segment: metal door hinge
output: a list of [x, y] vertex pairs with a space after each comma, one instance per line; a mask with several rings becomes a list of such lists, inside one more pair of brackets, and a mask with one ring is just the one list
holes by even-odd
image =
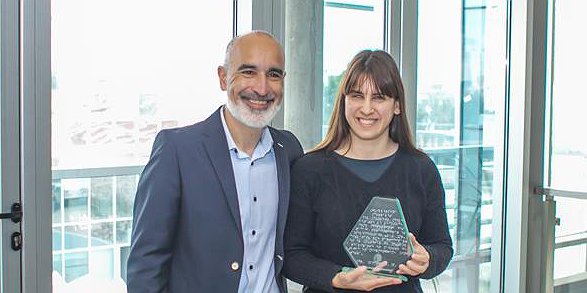
[[18, 223], [21, 221], [22, 217], [22, 208], [20, 204], [18, 203], [14, 203], [11, 208], [11, 212], [7, 213], [0, 213], [0, 219], [11, 219], [13, 223]]

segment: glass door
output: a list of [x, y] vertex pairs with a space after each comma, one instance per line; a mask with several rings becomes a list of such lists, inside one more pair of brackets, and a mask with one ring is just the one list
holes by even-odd
[[[551, 7], [550, 46], [550, 85], [548, 93], [550, 97], [550, 117], [545, 128], [550, 130], [547, 136], [545, 159], [546, 164], [544, 185], [549, 187], [544, 191], [556, 204], [555, 218], [550, 221], [557, 226], [554, 230], [554, 260], [551, 267], [546, 268], [551, 273], [553, 292], [587, 292], [587, 212], [587, 138], [584, 134], [584, 126], [587, 122], [585, 111], [587, 104], [584, 93], [584, 75], [580, 73], [587, 67], [587, 61], [584, 56], [587, 51], [587, 40], [582, 37], [587, 21], [583, 13], [587, 8], [587, 2], [580, 0], [572, 0], [558, 1], [554, 0], [549, 2]], [[553, 239], [544, 239], [549, 242]]]
[[21, 229], [20, 220], [22, 216], [18, 208], [20, 203], [19, 186], [20, 175], [19, 148], [19, 124], [19, 24], [18, 1], [2, 1], [0, 5], [0, 96], [1, 100], [0, 109], [0, 209], [1, 216], [0, 231], [0, 293], [12, 293], [21, 292]]

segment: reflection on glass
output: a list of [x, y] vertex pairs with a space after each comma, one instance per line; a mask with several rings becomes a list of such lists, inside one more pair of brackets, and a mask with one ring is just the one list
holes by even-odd
[[120, 221], [116, 222], [116, 233], [117, 243], [120, 244], [128, 244], [130, 241], [131, 231], [131, 227], [132, 221]]
[[102, 219], [111, 218], [113, 214], [113, 177], [100, 177], [98, 178], [91, 178], [91, 219]]
[[[52, 143], [54, 256], [63, 255], [64, 270], [55, 268], [52, 292], [90, 292], [98, 287], [111, 293], [126, 292], [124, 279], [133, 205], [138, 175], [137, 167], [146, 163], [156, 134], [162, 129], [187, 125], [206, 118], [225, 101], [226, 95], [218, 86], [216, 68], [224, 62], [225, 47], [232, 36], [233, 8], [234, 0], [223, 0], [206, 2], [177, 0], [161, 1], [126, 0], [52, 0], [51, 5]], [[238, 1], [239, 8], [246, 16], [239, 21], [240, 32], [246, 30], [251, 5], [250, 1]]]
[[75, 253], [68, 253], [64, 254], [65, 266], [65, 275], [64, 279], [66, 282], [70, 282], [78, 278], [88, 274], [88, 252], [77, 252]]
[[[205, 118], [225, 101], [226, 94], [222, 92], [217, 84], [216, 67], [223, 63], [225, 47], [232, 36], [232, 22], [233, 0], [214, 1], [214, 4], [193, 1], [93, 0], [65, 1], [53, 0], [51, 4], [52, 72], [52, 169], [75, 169], [142, 165], [147, 161], [155, 134], [161, 129], [194, 123]], [[210, 19], [214, 19], [214, 25], [210, 26]]]
[[57, 254], [53, 254], [53, 270], [61, 275], [62, 273], [62, 254], [58, 253]]
[[52, 240], [53, 246], [52, 250], [54, 251], [61, 250], [62, 248], [62, 227], [60, 226], [56, 227], [55, 226], [52, 230]]
[[111, 244], [113, 243], [113, 223], [109, 222], [104, 223], [91, 224], [91, 246], [101, 246]]
[[120, 276], [126, 283], [126, 277], [127, 267], [126, 265], [128, 258], [130, 250], [131, 249], [127, 246], [123, 247], [121, 247], [120, 252]]
[[347, 0], [345, 1], [324, 1], [324, 33], [323, 56], [323, 85], [323, 117], [322, 134], [326, 133], [336, 93], [342, 74], [348, 63], [356, 53], [364, 49], [382, 49], [384, 45], [384, 0]]
[[63, 179], [61, 182], [61, 186], [63, 190], [64, 198], [63, 200], [64, 204], [64, 214], [65, 222], [76, 222], [83, 221], [88, 219], [88, 200], [90, 180], [88, 179]]
[[57, 224], [62, 222], [61, 207], [61, 181], [59, 180], [52, 180], [52, 215], [53, 223]]
[[503, 123], [505, 99], [505, 62], [507, 11], [507, 1], [444, 1], [422, 0], [418, 2], [418, 44], [416, 142], [437, 164], [446, 192], [446, 208], [455, 254], [448, 270], [437, 278], [442, 292], [492, 292], [496, 283], [492, 283], [492, 270], [499, 270], [499, 260], [491, 260], [492, 237], [495, 224], [502, 217], [494, 214], [494, 205], [501, 201], [501, 180], [503, 133]]
[[[587, 108], [587, 99], [577, 99], [579, 93], [584, 90], [584, 76], [576, 73], [583, 70], [587, 65], [587, 61], [584, 57], [587, 47], [587, 41], [577, 37], [587, 25], [587, 21], [583, 13], [587, 7], [587, 2], [579, 0], [556, 1], [554, 20], [554, 29], [553, 33], [554, 39], [552, 50], [553, 54], [552, 108], [552, 131], [551, 144], [552, 148], [550, 180], [551, 185], [559, 189], [587, 192], [587, 140], [587, 135], [578, 135], [576, 127], [585, 123], [585, 108]], [[583, 218], [583, 223], [587, 223], [587, 218]]]
[[134, 200], [134, 196], [136, 192], [137, 179], [136, 175], [131, 175], [127, 176], [116, 176], [116, 217], [132, 217], [132, 212]]
[[64, 230], [65, 232], [64, 238], [65, 242], [65, 249], [88, 248], [88, 225], [73, 225], [71, 226], [65, 226]]
[[[584, 76], [580, 74], [587, 66], [587, 61], [584, 56], [587, 51], [587, 41], [582, 36], [587, 23], [584, 13], [587, 9], [587, 2], [580, 0], [566, 0], [564, 1], [548, 1], [554, 6], [553, 25], [549, 34], [552, 38], [551, 91], [551, 120], [550, 155], [549, 159], [550, 166], [545, 177], [545, 185], [558, 189], [579, 192], [587, 192], [587, 136], [582, 134], [582, 125], [586, 125], [585, 112], [587, 100], [579, 97], [584, 91]], [[554, 277], [556, 286], [569, 292], [583, 292], [582, 288], [574, 288], [573, 284], [585, 279], [587, 271], [587, 212], [587, 200], [557, 197], [556, 215], [560, 220], [560, 225], [556, 227], [555, 234]]]

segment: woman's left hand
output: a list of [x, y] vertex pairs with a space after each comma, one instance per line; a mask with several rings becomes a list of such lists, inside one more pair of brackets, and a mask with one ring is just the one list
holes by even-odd
[[418, 242], [413, 234], [409, 232], [409, 236], [413, 246], [414, 250], [410, 260], [409, 260], [404, 264], [399, 265], [397, 272], [399, 274], [405, 275], [416, 276], [421, 274], [425, 272], [429, 265], [430, 256], [427, 250]]

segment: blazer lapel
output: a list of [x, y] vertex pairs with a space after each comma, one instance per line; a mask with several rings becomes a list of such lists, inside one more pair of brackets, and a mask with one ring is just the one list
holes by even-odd
[[273, 148], [275, 153], [278, 179], [278, 192], [279, 196], [278, 207], [278, 214], [276, 236], [276, 253], [282, 253], [283, 245], [282, 241], [284, 232], [287, 215], [287, 211], [289, 202], [289, 186], [290, 188], [289, 175], [290, 169], [288, 156], [283, 144], [278, 140], [276, 139], [277, 135], [272, 135], [274, 142]]
[[228, 150], [228, 145], [221, 119], [219, 115], [222, 115], [222, 107], [207, 119], [208, 127], [207, 139], [203, 142], [211, 163], [213, 166], [216, 174], [224, 192], [230, 211], [239, 231], [242, 231], [236, 186], [235, 180], [234, 180], [232, 164]]

